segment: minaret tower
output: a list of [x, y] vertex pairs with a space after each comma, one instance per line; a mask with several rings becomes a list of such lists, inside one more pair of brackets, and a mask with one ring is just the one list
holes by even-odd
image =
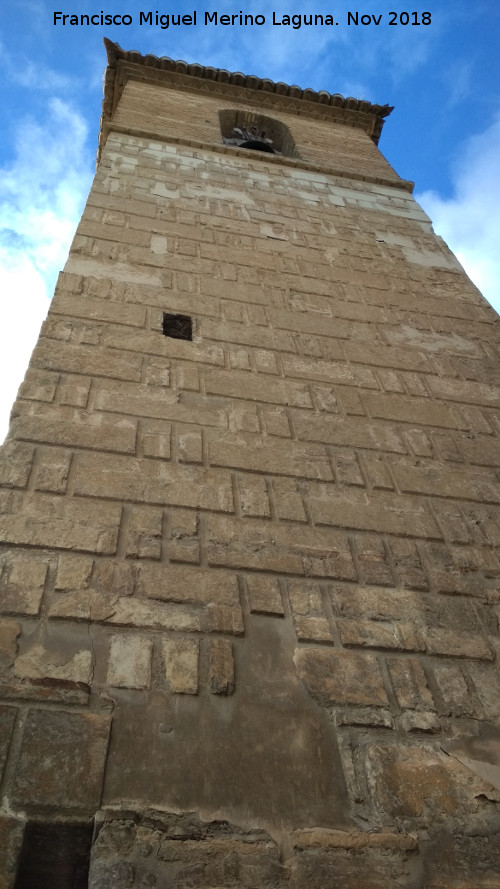
[[97, 175], [14, 409], [0, 464], [0, 888], [13, 889], [491, 889], [500, 886], [500, 676], [498, 672], [500, 587], [500, 386], [498, 320], [412, 197], [412, 183], [401, 180], [376, 147], [389, 107], [130, 51], [109, 43]]

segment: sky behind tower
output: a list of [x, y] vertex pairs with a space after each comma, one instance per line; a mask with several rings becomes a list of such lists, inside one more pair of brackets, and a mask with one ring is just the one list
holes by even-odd
[[[379, 148], [402, 177], [416, 181], [415, 195], [484, 295], [500, 313], [500, 4], [495, 0], [424, 0], [420, 3], [372, 2], [368, 5], [320, 1], [313, 3], [251, 0], [237, 4], [223, 0], [215, 4], [180, 1], [173, 6], [154, 8], [135, 0], [101, 0], [101, 4], [83, 0], [4, 0], [0, 13], [0, 104], [3, 126], [0, 154], [0, 353], [2, 385], [0, 395], [0, 442], [7, 431], [8, 415], [76, 228], [93, 177], [102, 92], [102, 78], [106, 62], [102, 39], [105, 35], [125, 48], [250, 74], [396, 106], [384, 127]], [[262, 24], [239, 25], [239, 13], [266, 19]], [[69, 16], [93, 15], [95, 24], [72, 24]], [[197, 24], [173, 24], [179, 14], [191, 16], [196, 11]], [[325, 24], [306, 25], [310, 15], [323, 15]], [[234, 25], [221, 24], [220, 15], [237, 15]], [[105, 16], [115, 17], [115, 25], [105, 22]]]

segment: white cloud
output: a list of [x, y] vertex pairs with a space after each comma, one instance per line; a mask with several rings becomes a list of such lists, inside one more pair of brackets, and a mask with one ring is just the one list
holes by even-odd
[[0, 307], [2, 322], [0, 329], [0, 374], [2, 381], [0, 400], [0, 442], [6, 433], [10, 406], [15, 397], [48, 307], [58, 273], [64, 264], [91, 180], [91, 170], [85, 150], [87, 127], [81, 116], [68, 104], [53, 98], [45, 107], [43, 123], [30, 117], [21, 122], [16, 133], [15, 157], [11, 164], [0, 171]]
[[453, 197], [446, 199], [431, 191], [425, 192], [415, 196], [433, 221], [435, 231], [442, 236], [459, 260], [472, 280], [500, 314], [500, 113], [490, 127], [484, 132], [469, 139], [462, 150], [453, 172]]
[[2, 76], [7, 80], [19, 86], [48, 93], [54, 93], [55, 91], [68, 90], [77, 86], [78, 82], [77, 78], [72, 75], [65, 75], [50, 68], [39, 59], [35, 61], [26, 55], [11, 54], [0, 40], [0, 62], [2, 66]]

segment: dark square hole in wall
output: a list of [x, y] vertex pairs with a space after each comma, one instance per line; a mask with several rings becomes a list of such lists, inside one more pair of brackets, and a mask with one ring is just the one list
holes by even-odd
[[16, 881], [14, 889], [87, 889], [93, 828], [92, 824], [81, 824], [29, 822], [25, 828]]
[[188, 340], [192, 340], [192, 319], [189, 315], [179, 314], [164, 313], [162, 327], [164, 335], [173, 338]]

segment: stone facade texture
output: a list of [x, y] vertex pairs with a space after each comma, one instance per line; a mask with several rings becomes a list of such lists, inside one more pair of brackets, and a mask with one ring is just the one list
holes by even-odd
[[[341, 110], [317, 97], [285, 95], [250, 77], [235, 85], [203, 68], [196, 74], [111, 48], [107, 75], [100, 161], [85, 210], [14, 409], [8, 438], [1, 452], [0, 583], [0, 888], [88, 886], [92, 889], [272, 889], [497, 889], [500, 885], [500, 352], [497, 319], [373, 141], [369, 110]], [[218, 112], [238, 108], [285, 123], [298, 151], [292, 158], [222, 144]], [[193, 325], [192, 341], [163, 335], [163, 313], [189, 315]], [[58, 841], [70, 834], [92, 837], [91, 848], [67, 867]]]

